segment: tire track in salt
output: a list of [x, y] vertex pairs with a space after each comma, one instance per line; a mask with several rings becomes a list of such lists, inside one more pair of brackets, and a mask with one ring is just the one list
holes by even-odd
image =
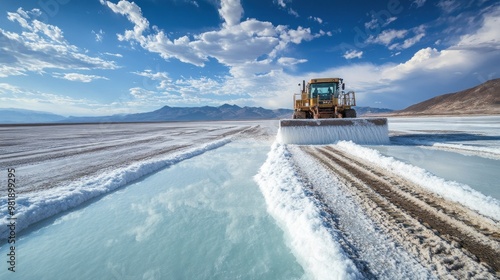
[[318, 160], [322, 164], [328, 168], [347, 185], [362, 203], [371, 216], [378, 220], [388, 232], [408, 250], [417, 256], [423, 264], [434, 270], [439, 277], [448, 277], [452, 275], [458, 278], [493, 278], [500, 275], [500, 229], [498, 224], [458, 204], [442, 199], [424, 190], [419, 186], [402, 179], [385, 170], [366, 164], [361, 160], [332, 146], [318, 147], [305, 146], [300, 148]]

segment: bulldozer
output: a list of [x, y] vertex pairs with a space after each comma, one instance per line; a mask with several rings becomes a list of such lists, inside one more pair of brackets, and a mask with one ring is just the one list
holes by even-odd
[[385, 144], [389, 143], [387, 120], [386, 118], [356, 118], [356, 112], [354, 108], [356, 105], [356, 99], [354, 91], [345, 92], [345, 84], [342, 78], [313, 78], [306, 84], [303, 79], [301, 93], [293, 95], [293, 101], [294, 111], [291, 119], [286, 119], [280, 120], [279, 127], [278, 140], [283, 143], [288, 144], [330, 144], [341, 140], [352, 141], [361, 144]]
[[302, 82], [302, 93], [294, 95], [294, 108], [293, 119], [312, 119], [335, 118], [356, 118], [356, 112], [352, 107], [356, 106], [355, 94], [354, 91], [344, 92], [345, 86], [342, 78], [321, 78], [319, 79], [311, 79], [306, 87], [305, 81]]

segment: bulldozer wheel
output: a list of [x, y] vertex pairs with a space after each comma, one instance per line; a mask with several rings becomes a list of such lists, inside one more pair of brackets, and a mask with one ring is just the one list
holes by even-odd
[[343, 114], [345, 118], [356, 118], [356, 111], [353, 109], [347, 109], [343, 112], [345, 113]]

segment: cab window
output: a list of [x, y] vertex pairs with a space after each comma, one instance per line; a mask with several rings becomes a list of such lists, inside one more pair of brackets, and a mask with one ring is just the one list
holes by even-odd
[[332, 96], [338, 98], [338, 84], [334, 83], [318, 83], [316, 84], [310, 84], [309, 86], [309, 90], [311, 98], [315, 98], [319, 97], [321, 99], [332, 99]]

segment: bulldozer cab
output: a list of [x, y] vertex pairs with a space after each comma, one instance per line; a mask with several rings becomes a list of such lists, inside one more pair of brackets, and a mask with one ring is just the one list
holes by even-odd
[[338, 99], [339, 93], [339, 85], [338, 83], [330, 82], [326, 82], [324, 83], [317, 83], [309, 84], [308, 87], [309, 97], [312, 98], [317, 98], [320, 100], [332, 100], [333, 97]]

